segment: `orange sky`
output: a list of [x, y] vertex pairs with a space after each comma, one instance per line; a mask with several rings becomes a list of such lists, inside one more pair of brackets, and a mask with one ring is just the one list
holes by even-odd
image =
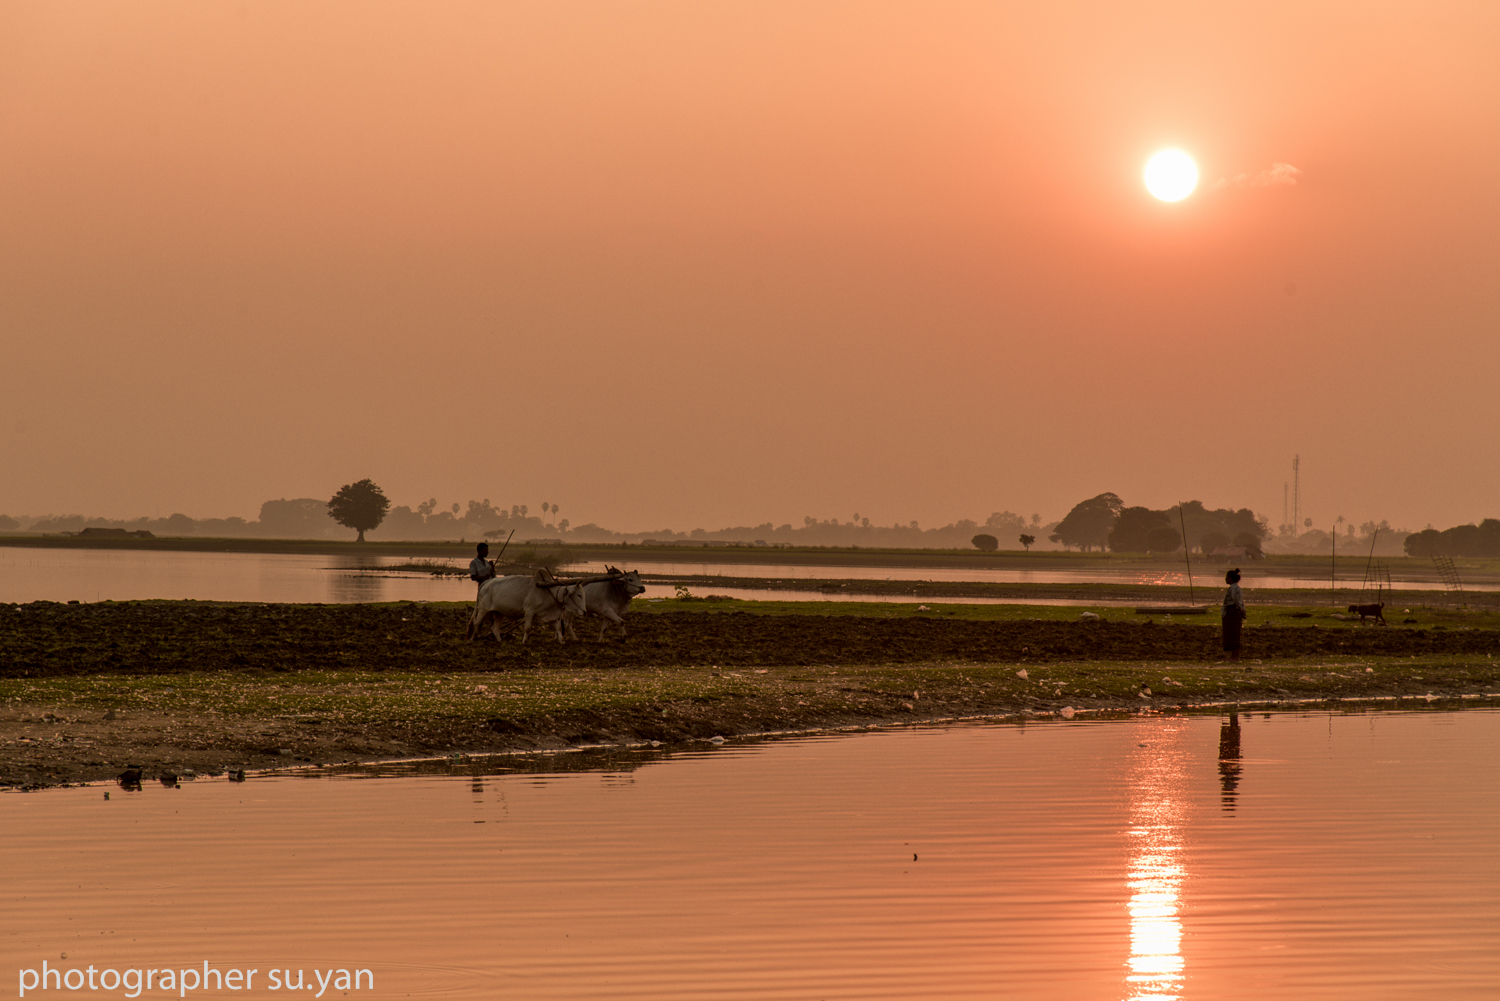
[[[396, 502], [561, 503], [564, 517], [629, 530], [862, 516], [930, 525], [1005, 509], [1052, 518], [1104, 489], [1156, 508], [1190, 497], [1279, 516], [1293, 453], [1301, 453], [1305, 514], [1438, 527], [1500, 514], [1500, 338], [1500, 58], [1500, 7], [1492, 3], [701, 3], [7, 3], [0, 11], [0, 512], [254, 517], [265, 498], [329, 495], [345, 482], [372, 476]], [[1140, 184], [1145, 158], [1167, 144], [1193, 152], [1206, 182], [1183, 203], [1156, 203]], [[1277, 162], [1299, 169], [1295, 185], [1252, 183]]]

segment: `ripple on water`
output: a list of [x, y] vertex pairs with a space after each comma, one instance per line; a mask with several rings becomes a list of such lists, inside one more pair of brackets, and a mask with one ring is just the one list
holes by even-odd
[[0, 929], [19, 965], [68, 953], [68, 965], [370, 968], [381, 993], [483, 998], [974, 998], [1265, 998], [1490, 998], [1500, 973], [1500, 878], [1494, 846], [1500, 833], [1500, 712], [1293, 713], [936, 727], [603, 756], [605, 771], [491, 775], [484, 761], [447, 762], [441, 775], [406, 773], [363, 781], [299, 777], [199, 782], [102, 798], [97, 787], [3, 796], [9, 898]]

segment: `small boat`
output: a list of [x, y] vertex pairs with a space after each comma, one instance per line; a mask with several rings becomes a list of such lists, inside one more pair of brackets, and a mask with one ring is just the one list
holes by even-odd
[[1198, 615], [1207, 614], [1208, 606], [1149, 606], [1135, 608], [1136, 614], [1164, 614]]

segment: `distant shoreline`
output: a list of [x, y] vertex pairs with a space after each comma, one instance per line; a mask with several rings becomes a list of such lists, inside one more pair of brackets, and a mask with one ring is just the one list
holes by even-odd
[[[626, 543], [531, 546], [513, 541], [507, 555], [526, 548], [542, 553], [566, 551], [568, 562], [657, 563], [720, 565], [784, 564], [813, 567], [868, 567], [1075, 572], [1101, 570], [1176, 573], [1187, 569], [1182, 554], [1166, 557], [1137, 554], [957, 550], [951, 549], [873, 549], [854, 547], [790, 547], [653, 545]], [[412, 560], [441, 559], [469, 561], [477, 541], [355, 541], [236, 538], [160, 537], [151, 539], [94, 539], [0, 533], [0, 546], [128, 552], [146, 551], [388, 557]], [[1328, 579], [1330, 557], [1319, 555], [1274, 555], [1240, 564], [1247, 569], [1309, 579], [1309, 591]], [[1454, 561], [1468, 586], [1481, 591], [1500, 590], [1500, 559], [1463, 558]], [[1392, 557], [1381, 560], [1395, 576], [1435, 583], [1441, 578], [1430, 558]], [[1228, 561], [1194, 557], [1191, 566], [1195, 577], [1202, 574], [1202, 589], [1218, 588]], [[1356, 553], [1337, 560], [1341, 581], [1364, 569], [1367, 560]], [[493, 556], [500, 545], [491, 543]]]

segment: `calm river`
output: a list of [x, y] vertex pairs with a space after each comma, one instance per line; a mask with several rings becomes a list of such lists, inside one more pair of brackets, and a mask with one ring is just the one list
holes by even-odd
[[[215, 778], [134, 792], [99, 787], [0, 795], [6, 871], [0, 935], [13, 985], [43, 964], [68, 971], [188, 970], [257, 971], [245, 997], [280, 997], [266, 989], [291, 977], [333, 996], [559, 999], [798, 999], [1255, 999], [1494, 999], [1500, 973], [1500, 712], [1294, 713], [1188, 717], [910, 728], [670, 753], [619, 750], [607, 771], [519, 775], [455, 762], [438, 775], [255, 777], [242, 785]], [[125, 997], [123, 989], [29, 991], [26, 997]]]

